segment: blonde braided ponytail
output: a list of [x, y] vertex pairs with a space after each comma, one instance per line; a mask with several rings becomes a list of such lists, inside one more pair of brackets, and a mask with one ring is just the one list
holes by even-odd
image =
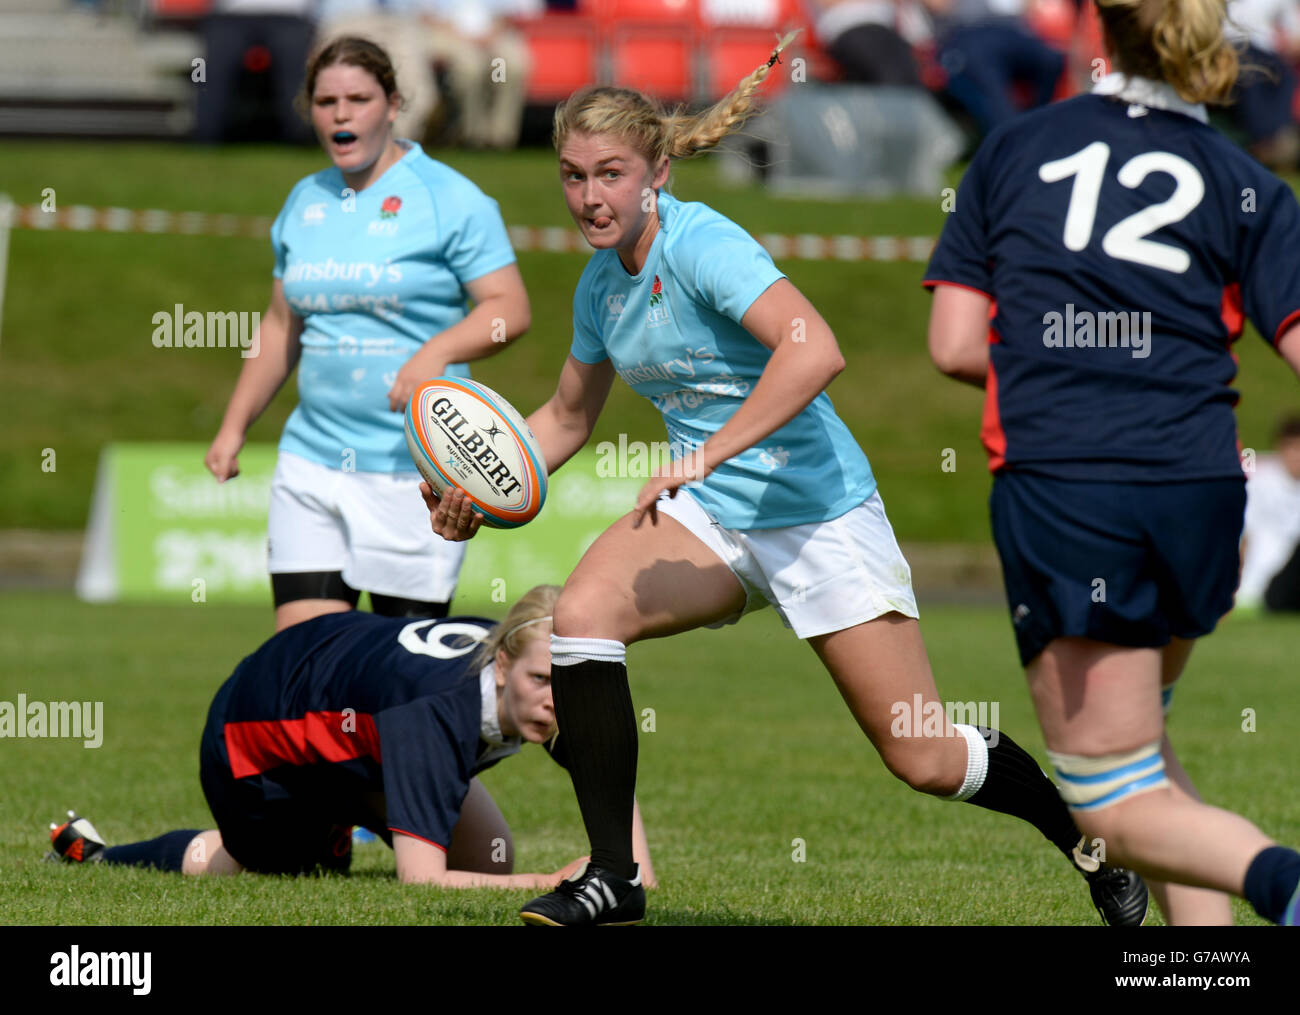
[[553, 127], [553, 143], [558, 153], [571, 134], [596, 135], [610, 134], [624, 139], [652, 165], [657, 165], [665, 158], [685, 158], [714, 147], [743, 124], [756, 110], [754, 99], [756, 92], [773, 67], [778, 63], [780, 54], [796, 37], [796, 31], [787, 34], [777, 44], [768, 60], [744, 78], [730, 94], [699, 114], [691, 116], [678, 112], [667, 114], [654, 102], [638, 91], [624, 88], [596, 87], [579, 90], [556, 109]]
[[668, 134], [665, 155], [671, 158], [687, 158], [717, 145], [729, 134], [736, 130], [756, 111], [753, 100], [756, 92], [773, 67], [779, 62], [779, 55], [796, 37], [798, 30], [786, 34], [777, 44], [767, 62], [758, 67], [742, 80], [732, 92], [711, 107], [694, 117], [675, 115], [664, 118]]

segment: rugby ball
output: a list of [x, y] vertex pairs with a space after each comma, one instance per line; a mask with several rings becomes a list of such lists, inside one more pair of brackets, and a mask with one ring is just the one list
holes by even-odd
[[538, 443], [523, 418], [504, 398], [483, 384], [462, 377], [440, 377], [421, 383], [412, 394], [404, 419], [408, 449], [419, 472], [440, 497], [452, 486], [464, 490], [487, 526], [513, 528], [524, 525], [538, 514], [544, 503], [547, 490], [546, 468]]

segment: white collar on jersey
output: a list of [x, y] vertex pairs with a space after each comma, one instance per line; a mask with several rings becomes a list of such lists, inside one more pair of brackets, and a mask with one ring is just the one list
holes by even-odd
[[504, 736], [501, 731], [498, 716], [495, 662], [490, 662], [480, 673], [481, 707], [480, 735], [487, 745], [484, 751], [476, 760], [476, 767], [480, 769], [495, 761], [516, 753], [521, 750], [522, 736]]
[[1208, 115], [1204, 104], [1194, 104], [1181, 99], [1171, 86], [1164, 82], [1113, 72], [1101, 78], [1091, 90], [1092, 94], [1117, 97], [1134, 105], [1161, 109], [1179, 113], [1196, 119], [1203, 123], [1208, 123]]
[[487, 743], [495, 746], [502, 745], [515, 740], [517, 738], [505, 738], [500, 728], [497, 697], [495, 661], [490, 663], [480, 671], [481, 709], [480, 735]]

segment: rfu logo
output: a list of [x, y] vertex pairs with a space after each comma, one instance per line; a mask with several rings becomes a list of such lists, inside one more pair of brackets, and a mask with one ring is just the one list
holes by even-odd
[[326, 202], [317, 202], [306, 206], [303, 213], [303, 225], [320, 225], [324, 222], [326, 215]]
[[606, 297], [606, 301], [608, 312], [610, 317], [615, 318], [620, 317], [624, 311], [625, 306], [626, 294], [622, 293], [615, 293]]
[[649, 308], [646, 321], [648, 327], [657, 327], [668, 323], [670, 319], [665, 301], [661, 279], [656, 275], [653, 282], [653, 286], [649, 301]]

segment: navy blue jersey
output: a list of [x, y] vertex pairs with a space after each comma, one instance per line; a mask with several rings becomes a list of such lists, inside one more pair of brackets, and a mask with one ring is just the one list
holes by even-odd
[[[1236, 361], [1231, 349], [1247, 316], [1271, 344], [1300, 318], [1300, 210], [1291, 189], [1193, 114], [1201, 107], [1160, 108], [1093, 93], [1026, 114], [993, 131], [977, 150], [922, 284], [950, 283], [979, 291], [994, 300], [990, 325], [990, 362], [982, 434], [993, 472], [1009, 466], [1066, 479], [1133, 481], [1191, 480], [1242, 476], [1234, 415]], [[1133, 80], [1159, 98], [1166, 86]]]
[[242, 661], [215, 698], [208, 724], [220, 723], [233, 777], [260, 781], [265, 795], [287, 794], [314, 802], [337, 824], [376, 824], [447, 848], [472, 776], [520, 747], [518, 736], [493, 745], [483, 740], [480, 671], [473, 665], [474, 653], [494, 622], [474, 617], [416, 620], [352, 611], [325, 615], [283, 630]]

